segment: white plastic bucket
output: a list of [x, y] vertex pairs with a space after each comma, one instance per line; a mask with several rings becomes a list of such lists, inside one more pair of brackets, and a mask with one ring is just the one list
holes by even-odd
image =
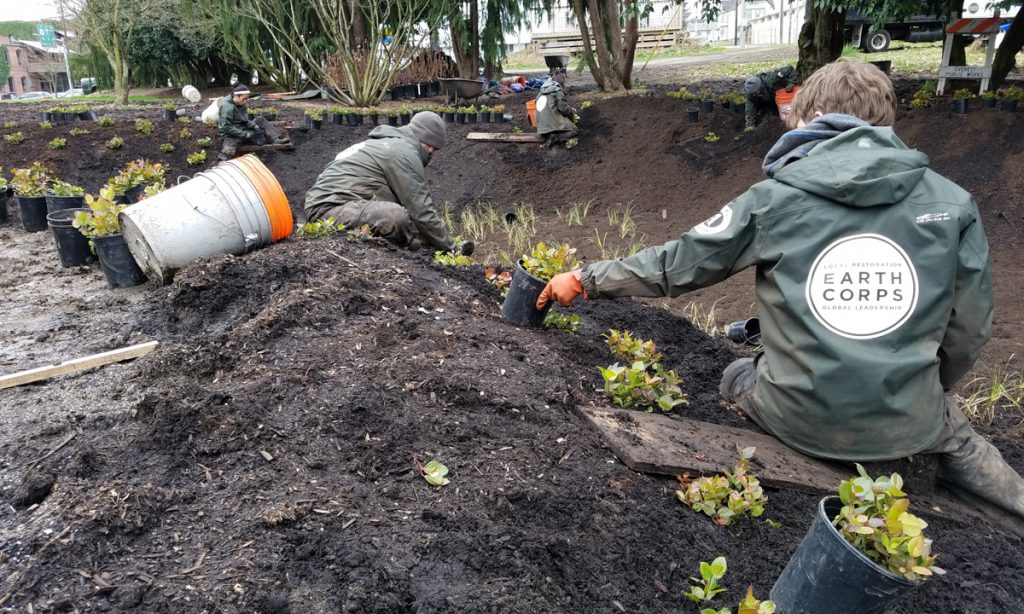
[[288, 236], [293, 229], [294, 221], [282, 189], [270, 171], [254, 156], [250, 155], [223, 163], [183, 183], [128, 207], [120, 213], [119, 218], [123, 236], [136, 261], [151, 280], [167, 284], [177, 270], [201, 258], [219, 254], [242, 255]]
[[185, 85], [182, 90], [182, 95], [188, 100], [193, 103], [197, 103], [201, 101], [201, 94], [198, 89], [191, 85]]

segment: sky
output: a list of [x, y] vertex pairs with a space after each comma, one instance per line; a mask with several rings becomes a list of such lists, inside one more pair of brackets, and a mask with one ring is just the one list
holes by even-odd
[[56, 17], [58, 12], [56, 8], [57, 0], [0, 0], [0, 19], [7, 21], [31, 21], [47, 17]]

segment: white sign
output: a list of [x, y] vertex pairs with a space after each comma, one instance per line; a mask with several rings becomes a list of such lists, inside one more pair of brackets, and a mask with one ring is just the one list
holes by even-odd
[[971, 66], [946, 66], [939, 69], [939, 77], [943, 78], [964, 79], [987, 79], [991, 77], [991, 67]]
[[891, 239], [877, 234], [859, 234], [839, 239], [824, 249], [815, 260], [809, 271], [806, 287], [806, 300], [815, 318], [830, 331], [849, 339], [870, 339], [880, 337], [898, 329], [912, 316], [918, 300], [918, 280], [915, 268], [905, 251]]

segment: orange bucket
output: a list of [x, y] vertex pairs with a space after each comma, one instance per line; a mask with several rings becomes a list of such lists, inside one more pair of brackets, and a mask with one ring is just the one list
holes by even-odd
[[278, 241], [290, 235], [293, 230], [294, 222], [289, 204], [282, 188], [272, 173], [256, 156], [250, 154], [228, 161], [236, 165], [253, 185], [260, 197], [270, 220], [272, 238], [272, 242]]
[[536, 100], [528, 100], [526, 104], [527, 111], [531, 126], [535, 128], [537, 127], [536, 114]]
[[794, 97], [799, 90], [799, 86], [794, 86], [792, 92], [787, 92], [785, 87], [775, 91], [775, 99], [777, 106], [780, 120], [784, 122], [790, 111]]

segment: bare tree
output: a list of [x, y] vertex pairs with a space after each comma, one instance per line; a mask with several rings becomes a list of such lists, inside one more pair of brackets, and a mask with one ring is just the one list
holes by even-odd
[[632, 83], [632, 71], [639, 32], [639, 18], [653, 9], [650, 0], [570, 0], [581, 33], [583, 48], [582, 54], [599, 88], [606, 91], [631, 88]]

